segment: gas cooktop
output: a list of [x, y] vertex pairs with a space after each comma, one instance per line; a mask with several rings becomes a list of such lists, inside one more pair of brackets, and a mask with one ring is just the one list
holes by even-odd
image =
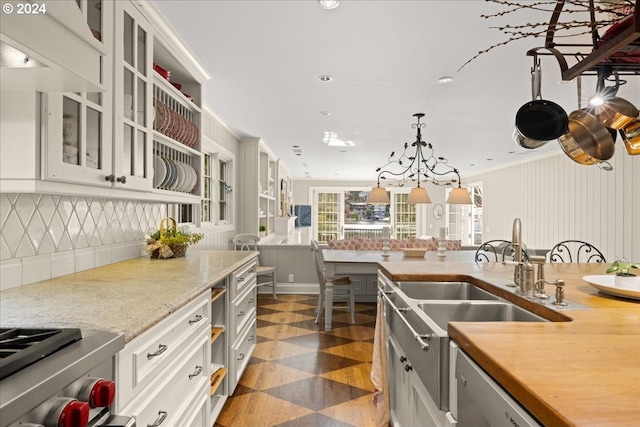
[[68, 345], [83, 338], [80, 329], [36, 329], [14, 328], [0, 328], [0, 380], [5, 378]]

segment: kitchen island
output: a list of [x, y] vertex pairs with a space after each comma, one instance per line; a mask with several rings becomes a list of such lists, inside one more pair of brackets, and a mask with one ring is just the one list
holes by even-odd
[[[449, 336], [486, 371], [538, 419], [544, 426], [640, 426], [640, 301], [623, 299], [601, 293], [582, 280], [582, 276], [604, 274], [608, 264], [547, 264], [545, 268], [547, 280], [564, 279], [566, 298], [585, 307], [576, 310], [564, 309], [553, 311], [524, 300], [502, 287], [493, 287], [498, 295], [552, 320], [548, 322], [497, 322], [493, 323], [451, 322], [448, 327]], [[513, 277], [513, 266], [505, 266], [499, 263], [400, 263], [389, 262], [380, 264], [382, 273], [394, 281], [467, 281], [485, 287], [493, 283], [504, 283]]]
[[153, 259], [142, 257], [36, 283], [7, 290], [0, 292], [0, 323], [1, 327], [44, 328], [80, 328], [85, 336], [99, 330], [125, 334], [125, 342], [129, 342], [188, 303], [253, 258], [257, 257], [258, 252], [226, 251], [202, 251], [190, 250], [185, 257], [168, 259]]

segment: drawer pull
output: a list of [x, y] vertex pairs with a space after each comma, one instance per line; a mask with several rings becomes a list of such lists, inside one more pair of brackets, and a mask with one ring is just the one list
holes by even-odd
[[245, 358], [245, 354], [243, 354], [241, 353], [237, 359], [239, 361], [244, 359]]
[[196, 369], [194, 373], [193, 374], [189, 374], [189, 380], [190, 380], [195, 377], [196, 377], [202, 373], [202, 366], [196, 366]]
[[166, 418], [168, 413], [165, 411], [159, 411], [158, 413], [158, 417], [154, 423], [152, 424], [147, 424], [147, 427], [155, 427], [159, 426], [164, 422]]
[[188, 322], [190, 325], [198, 322], [202, 320], [203, 316], [198, 314], [197, 316], [196, 314], [195, 320], [189, 320], [189, 322]]
[[240, 311], [237, 316], [240, 317], [245, 315], [246, 313], [244, 311]]
[[249, 300], [248, 303], [249, 304], [254, 304], [255, 300], [255, 298], [254, 300], [253, 298]]
[[239, 277], [238, 280], [238, 282], [242, 282], [246, 279], [243, 277]]
[[156, 352], [152, 353], [147, 353], [147, 358], [150, 359], [152, 358], [160, 355], [166, 351], [168, 347], [167, 345], [159, 344], [158, 350]]
[[255, 337], [253, 335], [251, 336], [246, 340], [250, 342], [254, 341]]

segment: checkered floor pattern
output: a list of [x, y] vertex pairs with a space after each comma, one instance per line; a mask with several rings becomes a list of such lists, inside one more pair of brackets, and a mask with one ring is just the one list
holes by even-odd
[[373, 387], [370, 378], [376, 311], [375, 303], [356, 303], [356, 324], [350, 324], [348, 311], [334, 311], [332, 332], [324, 333], [324, 324], [315, 325], [315, 311], [317, 297], [306, 295], [279, 295], [276, 301], [269, 295], [260, 295], [258, 299], [257, 320], [257, 344], [249, 363], [233, 395], [227, 401], [214, 426], [219, 427], [288, 427], [299, 426], [320, 427], [375, 426], [375, 409], [373, 403]]

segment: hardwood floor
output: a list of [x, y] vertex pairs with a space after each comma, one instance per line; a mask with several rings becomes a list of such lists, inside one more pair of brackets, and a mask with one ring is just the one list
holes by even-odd
[[373, 387], [370, 378], [376, 310], [375, 303], [356, 303], [356, 325], [349, 324], [349, 312], [334, 311], [332, 332], [325, 333], [323, 324], [315, 325], [315, 311], [317, 297], [306, 295], [278, 295], [278, 301], [266, 294], [258, 296], [257, 321], [257, 344], [249, 363], [233, 395], [229, 397], [214, 427], [286, 427], [301, 426], [318, 427], [375, 426], [375, 409], [373, 403]]

